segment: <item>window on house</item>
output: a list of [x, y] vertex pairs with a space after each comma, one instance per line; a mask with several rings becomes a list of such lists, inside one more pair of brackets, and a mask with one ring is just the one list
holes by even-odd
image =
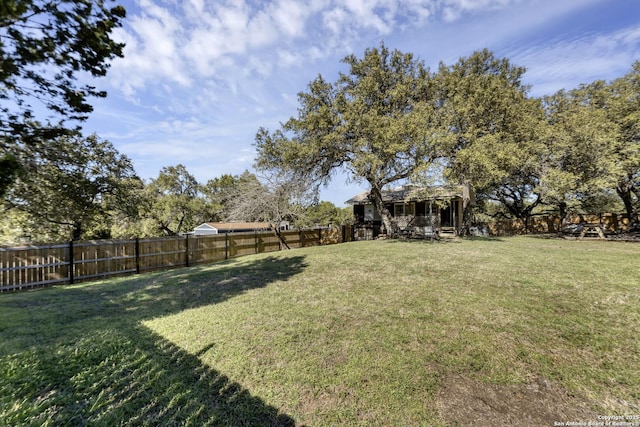
[[398, 203], [394, 204], [394, 216], [411, 216], [415, 215], [415, 203], [411, 202], [413, 203]]

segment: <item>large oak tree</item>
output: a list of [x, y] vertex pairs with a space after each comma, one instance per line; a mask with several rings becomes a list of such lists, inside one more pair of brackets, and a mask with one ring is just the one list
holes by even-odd
[[[453, 181], [475, 189], [479, 197], [495, 201], [503, 205], [512, 217], [526, 220], [541, 200], [535, 189], [539, 179], [539, 139], [537, 134], [543, 118], [539, 103], [528, 97], [528, 86], [521, 82], [525, 69], [514, 65], [506, 58], [498, 58], [491, 51], [484, 49], [462, 58], [452, 65], [441, 64], [436, 77], [446, 129], [447, 164], [446, 175]], [[466, 227], [472, 223], [472, 204], [465, 200], [464, 219]]]
[[640, 60], [633, 64], [632, 69], [629, 73], [611, 83], [611, 93], [610, 98], [603, 106], [620, 133], [619, 143], [612, 147], [617, 159], [616, 179], [617, 179], [616, 191], [623, 203], [630, 222], [630, 229], [640, 230], [640, 221], [637, 217], [640, 213]]
[[415, 59], [411, 54], [391, 51], [383, 44], [378, 48], [366, 49], [363, 59], [350, 55], [342, 60], [349, 66], [349, 73], [341, 73], [336, 82], [330, 83], [320, 76], [310, 83], [307, 91], [298, 95], [300, 105], [297, 117], [292, 117], [273, 133], [261, 128], [256, 138], [258, 156], [256, 164], [258, 169], [287, 171], [316, 183], [327, 183], [338, 169], [345, 169], [353, 181], [364, 181], [369, 185], [372, 202], [380, 213], [387, 232], [394, 231], [391, 216], [382, 201], [382, 191], [385, 186], [411, 177], [415, 171], [438, 157], [438, 107], [431, 75], [422, 62]]
[[545, 204], [557, 210], [563, 220], [571, 212], [586, 212], [600, 209], [596, 201], [601, 201], [604, 197], [615, 185], [616, 156], [612, 154], [617, 151], [614, 147], [619, 144], [619, 132], [617, 127], [612, 125], [606, 112], [601, 106], [608, 95], [607, 85], [602, 80], [568, 91], [562, 90], [543, 99], [547, 118], [547, 126], [539, 129], [544, 141], [544, 153], [541, 165], [541, 178], [537, 189], [544, 199]]

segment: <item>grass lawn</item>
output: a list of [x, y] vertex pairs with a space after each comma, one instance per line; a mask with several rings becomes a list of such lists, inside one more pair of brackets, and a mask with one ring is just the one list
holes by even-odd
[[468, 425], [494, 425], [514, 421], [519, 407], [522, 415], [544, 404], [545, 422], [598, 421], [597, 415], [640, 415], [640, 243], [576, 241], [522, 237], [516, 238], [437, 242], [370, 241], [249, 256], [211, 265], [0, 296], [0, 425], [315, 425]]

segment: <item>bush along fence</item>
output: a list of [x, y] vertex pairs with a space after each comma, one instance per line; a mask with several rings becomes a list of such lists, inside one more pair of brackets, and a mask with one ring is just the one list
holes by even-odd
[[77, 241], [55, 244], [0, 248], [0, 292], [23, 290], [54, 285], [70, 284], [119, 275], [136, 274], [156, 270], [192, 266], [220, 261], [245, 255], [313, 246], [342, 243], [352, 240], [352, 232], [349, 226], [337, 228], [279, 232], [262, 232], [232, 233], [202, 236], [192, 235], [173, 237], [126, 240], [102, 240], [82, 242]]

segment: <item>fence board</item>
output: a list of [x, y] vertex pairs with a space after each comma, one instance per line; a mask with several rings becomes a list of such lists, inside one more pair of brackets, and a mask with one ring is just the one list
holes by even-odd
[[40, 286], [50, 284], [68, 282], [68, 264], [65, 260], [67, 245], [48, 245], [44, 246], [28, 246], [13, 248], [0, 248], [0, 290], [13, 290]]
[[225, 259], [225, 254], [226, 236], [218, 234], [220, 235], [198, 236], [193, 236], [189, 237], [189, 261], [190, 265], [195, 265], [220, 261]]
[[168, 238], [142, 239], [139, 240], [139, 268], [140, 272], [157, 270], [167, 268], [181, 267], [186, 265], [186, 239], [182, 237], [166, 237]]
[[261, 253], [277, 251], [281, 250], [281, 241], [275, 233], [268, 233], [266, 234], [262, 233], [258, 235], [258, 251]]
[[300, 248], [301, 247], [301, 243], [300, 234], [298, 231], [282, 231], [284, 232], [280, 232], [280, 237], [281, 236], [283, 240], [290, 249], [296, 248]]
[[321, 241], [321, 229], [316, 230], [306, 230], [300, 231], [301, 247], [319, 246]]
[[102, 241], [74, 242], [74, 281], [82, 281], [84, 280], [136, 272], [136, 254], [135, 241], [129, 240], [100, 240]]
[[321, 232], [320, 245], [328, 245], [342, 243], [343, 235], [343, 228], [330, 228], [328, 229], [323, 229]]
[[228, 236], [228, 244], [229, 246], [228, 257], [231, 258], [257, 253], [256, 246], [256, 233], [249, 232], [251, 233], [230, 233]]

